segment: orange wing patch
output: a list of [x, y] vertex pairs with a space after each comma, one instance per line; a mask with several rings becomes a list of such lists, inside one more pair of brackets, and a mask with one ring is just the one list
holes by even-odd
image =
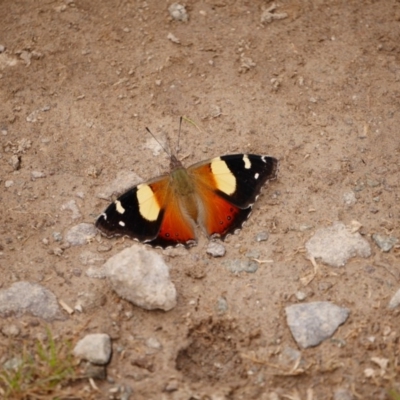
[[194, 228], [194, 224], [190, 220], [181, 210], [178, 199], [174, 197], [174, 193], [168, 180], [162, 180], [164, 181], [155, 182], [149, 185], [153, 192], [156, 200], [155, 203], [160, 205], [160, 212], [164, 213], [159, 232], [155, 241], [155, 243], [160, 242], [165, 243], [169, 241], [176, 243], [180, 243], [184, 244], [189, 241], [194, 241], [196, 237]]
[[242, 211], [217, 194], [210, 191], [206, 191], [208, 192], [201, 196], [204, 208], [203, 217], [203, 221], [199, 221], [204, 227], [208, 235], [219, 234], [222, 238], [230, 231], [238, 216]]

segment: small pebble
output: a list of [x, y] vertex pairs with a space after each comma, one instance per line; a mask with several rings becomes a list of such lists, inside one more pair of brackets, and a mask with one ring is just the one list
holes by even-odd
[[302, 301], [306, 299], [307, 295], [302, 291], [297, 291], [295, 294], [296, 298], [298, 301]]
[[102, 365], [107, 364], [110, 359], [111, 355], [111, 341], [110, 337], [106, 334], [102, 333], [95, 333], [93, 334], [89, 334], [80, 340], [78, 342], [73, 350], [74, 356], [80, 359], [84, 359], [94, 364]]
[[8, 188], [13, 186], [14, 185], [14, 181], [10, 180], [6, 180], [8, 181], [5, 181], [5, 187]]
[[69, 244], [73, 246], [82, 245], [86, 244], [97, 235], [97, 231], [96, 227], [92, 224], [85, 223], [81, 223], [69, 229], [65, 235], [65, 239]]
[[351, 206], [355, 204], [357, 200], [354, 192], [352, 191], [348, 191], [350, 192], [345, 192], [342, 197], [343, 203], [347, 206]]
[[12, 167], [14, 171], [16, 171], [20, 169], [21, 164], [21, 160], [20, 156], [16, 155], [14, 155], [10, 158], [9, 163]]
[[188, 21], [188, 15], [186, 10], [184, 6], [180, 4], [176, 3], [174, 3], [169, 6], [168, 10], [172, 18], [178, 21], [182, 21], [184, 22]]
[[389, 252], [398, 241], [398, 239], [394, 237], [382, 235], [377, 233], [372, 235], [372, 237], [377, 246], [384, 252]]
[[400, 289], [397, 290], [397, 291], [391, 299], [388, 306], [390, 310], [391, 309], [397, 308], [400, 304]]
[[221, 257], [225, 255], [226, 251], [224, 245], [221, 243], [212, 241], [208, 244], [206, 252], [210, 255], [214, 257]]
[[151, 337], [146, 340], [146, 346], [152, 349], [159, 350], [163, 349], [162, 348], [162, 345], [158, 339], [154, 337]]
[[62, 240], [62, 234], [59, 232], [53, 232], [52, 234], [54, 241], [59, 242], [63, 241]]
[[13, 324], [8, 324], [4, 326], [3, 326], [1, 330], [4, 336], [9, 337], [16, 337], [20, 334], [20, 330], [19, 327]]
[[349, 315], [350, 311], [347, 309], [326, 301], [296, 304], [289, 306], [285, 308], [287, 323], [292, 334], [295, 340], [300, 347], [305, 348], [315, 346], [332, 336], [338, 327], [346, 321]]
[[0, 45], [0, 53], [3, 53], [5, 50], [5, 46], [4, 45]]
[[100, 252], [107, 252], [111, 250], [112, 249], [112, 245], [110, 244], [101, 244], [97, 246], [97, 251]]
[[269, 233], [265, 231], [263, 232], [261, 232], [256, 235], [255, 239], [257, 242], [266, 241], [267, 241], [269, 237]]
[[227, 312], [228, 308], [228, 304], [226, 298], [222, 297], [219, 297], [217, 301], [216, 308], [216, 312], [217, 310], [218, 314], [223, 314]]
[[251, 273], [255, 273], [258, 269], [258, 263], [254, 261], [248, 260], [241, 260], [235, 259], [233, 260], [225, 263], [226, 268], [231, 272], [236, 273], [244, 272]]
[[33, 171], [32, 170], [31, 175], [32, 180], [43, 178], [47, 177], [45, 176], [47, 175], [43, 172], [39, 171]]

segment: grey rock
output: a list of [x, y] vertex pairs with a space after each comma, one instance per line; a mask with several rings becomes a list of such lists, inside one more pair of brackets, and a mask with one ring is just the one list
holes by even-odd
[[148, 310], [159, 309], [166, 311], [170, 310], [175, 307], [177, 302], [176, 298], [177, 296], [175, 286], [170, 280], [168, 267], [157, 253], [137, 244], [135, 244], [129, 248], [125, 249], [112, 257], [104, 264], [104, 268], [114, 290], [118, 295], [136, 305]]
[[59, 242], [63, 241], [62, 240], [62, 234], [59, 232], [53, 232], [52, 234], [54, 241]]
[[207, 254], [208, 254], [214, 257], [221, 257], [225, 255], [226, 251], [224, 245], [218, 242], [210, 241], [207, 247], [207, 251], [206, 249]]
[[269, 237], [269, 233], [265, 231], [264, 232], [260, 232], [256, 235], [255, 239], [257, 242], [266, 241], [267, 241]]
[[305, 244], [309, 255], [315, 258], [319, 258], [325, 263], [331, 266], [336, 267], [344, 266], [348, 259], [355, 256], [368, 257], [371, 255], [371, 249], [369, 244], [358, 232], [352, 233], [348, 230], [344, 224], [340, 222], [336, 222], [330, 227], [317, 230], [313, 237]]
[[184, 6], [180, 4], [176, 3], [174, 3], [170, 5], [168, 9], [169, 12], [171, 17], [176, 20], [185, 22], [188, 21], [188, 15], [186, 10]]
[[300, 351], [289, 346], [284, 346], [280, 354], [279, 355], [279, 363], [287, 368], [289, 368], [300, 361], [302, 357], [302, 355]]
[[43, 178], [47, 177], [45, 176], [47, 175], [43, 172], [39, 171], [33, 171], [32, 170], [31, 175], [32, 180]]
[[334, 393], [333, 400], [353, 400], [355, 399], [351, 392], [348, 390], [344, 388], [338, 388], [338, 389], [334, 391]]
[[140, 177], [135, 173], [131, 171], [127, 171], [125, 170], [118, 173], [116, 178], [109, 184], [100, 189], [101, 190], [97, 193], [97, 197], [102, 199], [109, 200], [113, 195], [117, 195], [121, 194], [129, 189], [134, 186], [143, 181], [141, 177]]
[[105, 380], [107, 376], [106, 366], [102, 365], [98, 365], [88, 362], [83, 366], [82, 370], [83, 374], [86, 378], [91, 378], [99, 380]]
[[157, 350], [157, 351], [162, 349], [162, 347], [163, 347], [161, 343], [157, 338], [153, 337], [149, 337], [145, 342], [147, 347], [153, 350]]
[[303, 301], [305, 300], [307, 296], [305, 292], [301, 291], [297, 291], [295, 294], [297, 300], [299, 301]]
[[400, 304], [400, 289], [397, 290], [397, 291], [391, 299], [388, 306], [390, 308], [388, 309], [393, 309], [399, 306]]
[[387, 236], [376, 233], [372, 235], [372, 237], [374, 241], [380, 249], [384, 252], [389, 252], [398, 241], [398, 239], [394, 237]]
[[17, 337], [20, 333], [20, 329], [17, 325], [11, 324], [6, 324], [8, 325], [4, 325], [1, 329], [1, 332], [4, 336], [9, 337]]
[[258, 269], [258, 263], [254, 261], [249, 260], [245, 260], [235, 259], [233, 260], [225, 263], [226, 268], [231, 272], [236, 273], [244, 272], [251, 273], [255, 273]]
[[96, 227], [92, 224], [85, 223], [81, 223], [75, 226], [74, 226], [68, 230], [65, 236], [65, 240], [72, 246], [83, 245], [87, 244], [89, 240], [93, 239], [97, 235], [97, 231]]
[[103, 306], [106, 302], [106, 297], [104, 293], [97, 291], [86, 291], [78, 294], [77, 304], [76, 302], [75, 308], [81, 309], [83, 311], [89, 311], [97, 309]]
[[216, 310], [218, 314], [223, 314], [227, 312], [228, 310], [228, 304], [226, 298], [225, 298], [221, 296], [217, 299]]
[[331, 337], [338, 327], [345, 322], [348, 317], [350, 312], [348, 309], [340, 307], [330, 302], [312, 302], [292, 305], [285, 308], [288, 325], [295, 340], [300, 347], [306, 348], [318, 345], [323, 341]]
[[97, 253], [87, 250], [88, 251], [83, 251], [79, 256], [80, 262], [84, 265], [94, 265], [98, 263], [104, 262], [105, 260], [102, 256]]
[[86, 360], [94, 364], [102, 365], [107, 364], [110, 359], [111, 355], [111, 341], [110, 337], [106, 334], [103, 333], [87, 334], [83, 339], [79, 340], [74, 349], [73, 348], [73, 353], [75, 357]]
[[25, 281], [21, 281], [13, 284], [10, 288], [0, 290], [0, 316], [5, 317], [12, 315], [20, 316], [27, 313], [43, 319], [49, 321], [57, 319], [64, 319], [63, 315], [60, 309], [55, 295], [50, 291], [44, 287], [38, 284], [33, 284]]
[[6, 370], [10, 371], [12, 370], [16, 371], [24, 364], [24, 360], [22, 358], [18, 357], [14, 357], [10, 359], [9, 359], [3, 364], [3, 368]]
[[65, 203], [61, 206], [61, 210], [67, 210], [72, 212], [71, 218], [74, 220], [81, 218], [81, 214], [75, 200], [71, 200]]
[[351, 206], [355, 204], [357, 200], [354, 192], [352, 191], [348, 191], [350, 192], [345, 192], [342, 197], [343, 203], [347, 206]]

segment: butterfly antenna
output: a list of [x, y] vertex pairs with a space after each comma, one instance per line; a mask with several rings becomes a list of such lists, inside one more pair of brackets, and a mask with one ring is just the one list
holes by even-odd
[[181, 131], [181, 127], [183, 118], [181, 115], [179, 124], [178, 139], [176, 149], [176, 154], [178, 154], [179, 150], [179, 146]]
[[150, 134], [156, 141], [159, 145], [165, 152], [166, 153], [167, 153], [170, 158], [171, 156], [171, 155], [169, 151], [167, 151], [167, 150], [156, 137], [150, 130], [147, 126], [146, 129]]

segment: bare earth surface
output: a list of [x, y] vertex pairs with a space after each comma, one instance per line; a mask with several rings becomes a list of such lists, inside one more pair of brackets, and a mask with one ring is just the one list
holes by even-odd
[[[6, 48], [0, 55], [0, 200], [0, 261], [2, 289], [22, 280], [43, 285], [73, 308], [81, 292], [97, 293], [105, 303], [50, 323], [29, 315], [0, 319], [0, 325], [16, 324], [22, 332], [16, 340], [0, 336], [1, 362], [11, 341], [29, 342], [44, 334], [47, 326], [59, 340], [70, 339], [75, 342], [88, 333], [106, 332], [113, 338], [113, 354], [106, 381], [97, 381], [100, 392], [82, 392], [88, 381], [75, 385], [78, 398], [110, 398], [109, 389], [119, 385], [130, 386], [134, 399], [333, 399], [343, 388], [349, 399], [389, 399], [389, 389], [399, 388], [400, 312], [388, 309], [388, 302], [399, 286], [399, 247], [383, 254], [370, 237], [375, 232], [400, 238], [399, 176], [400, 172], [400, 3], [394, 0], [370, 1], [280, 1], [273, 13], [288, 16], [261, 24], [261, 14], [272, 4], [264, 1], [186, 0], [189, 22], [174, 21], [167, 10], [171, 2], [123, 0], [17, 1], [0, 1], [0, 44]], [[98, 238], [83, 246], [67, 247], [63, 239], [67, 230], [80, 222], [93, 223], [108, 203], [96, 196], [123, 171], [133, 171], [146, 180], [168, 170], [167, 154], [154, 155], [145, 126], [163, 141], [167, 133], [175, 144], [180, 115], [186, 116], [197, 125], [184, 122], [179, 155], [186, 165], [223, 154], [242, 152], [272, 155], [280, 160], [280, 177], [265, 187], [244, 230], [225, 241], [227, 253], [222, 259], [206, 255], [207, 240], [203, 235], [194, 249], [155, 250], [165, 257], [178, 292], [178, 305], [171, 312], [146, 311], [116, 297], [105, 280], [87, 278], [81, 255], [88, 250], [106, 259], [133, 243], [129, 240]], [[284, 308], [299, 301], [295, 295], [301, 290], [309, 301], [329, 301], [351, 310], [350, 317], [330, 339], [315, 347], [301, 351], [302, 361], [286, 360], [284, 355], [298, 349], [287, 326]], [[314, 271], [303, 246], [316, 230], [339, 220], [348, 225], [354, 220], [362, 223], [361, 233], [371, 244], [372, 254], [368, 259], [352, 258], [342, 269], [320, 265], [313, 281], [301, 280]], [[256, 272], [233, 274], [226, 267], [235, 260], [246, 260], [249, 252], [261, 262]], [[80, 211], [78, 217], [62, 206], [74, 199]], [[343, 200], [344, 193], [355, 192], [356, 204], [349, 206]], [[263, 231], [271, 234], [266, 242], [256, 242], [255, 236]], [[382, 372], [372, 357], [390, 360]], [[148, 339], [161, 345], [149, 350]], [[374, 377], [366, 377], [365, 369], [374, 369]], [[46, 174], [33, 180], [32, 171]]]

